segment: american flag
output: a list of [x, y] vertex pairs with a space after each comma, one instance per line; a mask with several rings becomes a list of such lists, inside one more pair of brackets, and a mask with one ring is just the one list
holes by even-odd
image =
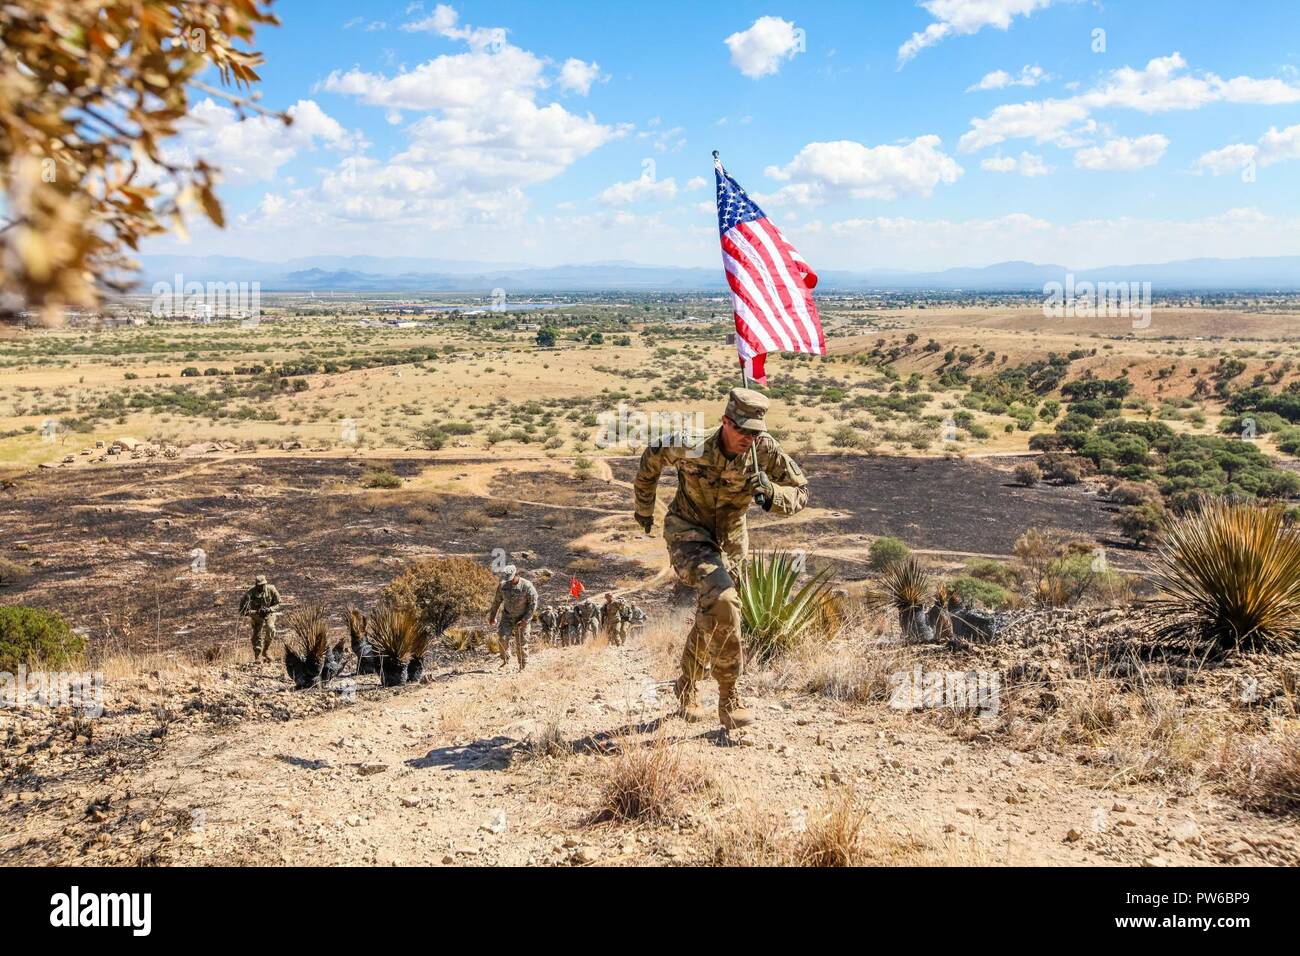
[[825, 339], [811, 290], [817, 285], [817, 275], [759, 207], [715, 159], [718, 217], [724, 267], [732, 294], [737, 349], [748, 378], [765, 385], [765, 353], [778, 351], [817, 354], [825, 354]]

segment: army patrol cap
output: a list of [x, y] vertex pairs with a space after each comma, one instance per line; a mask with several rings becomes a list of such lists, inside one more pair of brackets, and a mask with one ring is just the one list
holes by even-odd
[[767, 397], [752, 389], [744, 388], [733, 388], [730, 392], [725, 412], [726, 417], [730, 418], [738, 427], [747, 431], [761, 432], [766, 430], [765, 415], [770, 403]]
[[268, 582], [266, 575], [258, 574], [255, 579], [255, 585], [266, 585]]

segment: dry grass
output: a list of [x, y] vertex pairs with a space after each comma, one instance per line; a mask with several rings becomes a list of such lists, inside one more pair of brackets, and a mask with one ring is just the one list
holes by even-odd
[[1292, 721], [1288, 726], [1270, 735], [1262, 737], [1235, 736], [1224, 743], [1211, 772], [1214, 779], [1229, 793], [1239, 799], [1246, 808], [1277, 813], [1300, 814], [1300, 726]]
[[685, 755], [666, 738], [660, 737], [645, 745], [625, 745], [614, 756], [603, 761], [600, 770], [598, 803], [591, 822], [638, 822], [667, 823], [680, 818], [686, 810], [689, 799], [709, 789], [712, 782], [703, 768]]
[[824, 807], [808, 821], [807, 827], [794, 846], [794, 858], [797, 865], [817, 867], [844, 867], [861, 865], [867, 857], [864, 845], [864, 824], [870, 809], [859, 801], [855, 792], [849, 787], [828, 799]]
[[753, 670], [748, 679], [755, 688], [770, 691], [798, 691], [842, 702], [861, 703], [886, 700], [889, 695], [891, 674], [910, 669], [917, 653], [909, 647], [882, 644], [876, 635], [881, 628], [881, 614], [877, 612], [862, 612], [851, 615], [837, 625], [838, 637], [833, 640], [825, 640], [819, 632], [813, 634], [789, 653], [773, 658], [764, 668]]
[[709, 864], [722, 866], [782, 866], [811, 867], [888, 866], [977, 866], [994, 862], [983, 844], [973, 840], [928, 842], [909, 829], [880, 820], [852, 787], [829, 793], [822, 804], [808, 815], [799, 809], [788, 815], [777, 814], [769, 807], [749, 803], [731, 806], [706, 831]]
[[635, 640], [642, 645], [649, 656], [648, 668], [655, 679], [666, 680], [675, 678], [680, 672], [680, 659], [686, 635], [690, 628], [693, 615], [693, 611], [683, 611], [663, 617], [655, 618], [642, 629]]
[[529, 759], [561, 758], [572, 755], [573, 748], [566, 735], [561, 721], [558, 717], [552, 716], [544, 721], [541, 726], [526, 738], [519, 752]]

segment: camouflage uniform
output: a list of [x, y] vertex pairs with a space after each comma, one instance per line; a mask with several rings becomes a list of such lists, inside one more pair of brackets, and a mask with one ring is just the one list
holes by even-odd
[[[680, 581], [697, 591], [697, 613], [684, 647], [676, 690], [684, 716], [696, 705], [696, 685], [708, 665], [719, 684], [719, 719], [742, 707], [736, 688], [742, 664], [740, 603], [733, 576], [748, 551], [746, 513], [754, 498], [752, 452], [729, 458], [723, 453], [721, 427], [699, 442], [658, 443], [645, 449], [635, 481], [635, 514], [644, 526], [653, 516], [660, 473], [667, 465], [678, 469], [678, 487], [663, 524], [671, 564]], [[807, 504], [807, 481], [797, 464], [785, 454], [772, 436], [763, 431], [753, 443], [759, 467], [770, 480], [764, 509], [791, 516]], [[764, 430], [767, 398], [750, 389], [733, 389], [725, 415], [747, 431]]]
[[607, 599], [600, 607], [600, 623], [607, 640], [615, 646], [620, 646], [624, 643], [626, 636], [626, 625], [630, 617], [630, 609], [626, 603], [620, 599], [614, 599], [607, 595]]
[[557, 643], [557, 629], [558, 617], [556, 609], [549, 605], [542, 608], [539, 614], [539, 621], [543, 640], [550, 644]]
[[526, 666], [526, 644], [530, 634], [531, 620], [538, 603], [538, 596], [534, 585], [523, 577], [514, 581], [504, 580], [498, 586], [488, 620], [496, 619], [498, 610], [502, 612], [497, 625], [502, 667], [509, 663], [509, 648], [513, 634], [517, 659], [521, 670]]
[[578, 642], [578, 613], [575, 605], [569, 605], [560, 610], [562, 642], [565, 646], [572, 646]]
[[580, 631], [580, 640], [584, 642], [589, 639], [595, 637], [599, 629], [599, 609], [594, 601], [588, 598], [581, 601], [577, 606]]
[[275, 586], [269, 584], [265, 575], [258, 575], [254, 585], [245, 592], [241, 599], [239, 610], [240, 614], [249, 616], [252, 630], [251, 637], [255, 660], [269, 659], [270, 646], [276, 635], [276, 623], [281, 597]]

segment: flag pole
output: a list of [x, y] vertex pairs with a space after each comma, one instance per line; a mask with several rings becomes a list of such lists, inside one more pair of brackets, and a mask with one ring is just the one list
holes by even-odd
[[[750, 445], [750, 456], [752, 468], [755, 475], [760, 472], [757, 454], [756, 443]], [[738, 356], [742, 381], [742, 387], [747, 389], [751, 388], [751, 383], [746, 371], [744, 360]], [[725, 175], [725, 168], [721, 162], [719, 150], [713, 150], [712, 155], [716, 169]], [[766, 507], [765, 496], [761, 493], [756, 493], [753, 500], [762, 507]], [[737, 330], [736, 336], [740, 335]]]

